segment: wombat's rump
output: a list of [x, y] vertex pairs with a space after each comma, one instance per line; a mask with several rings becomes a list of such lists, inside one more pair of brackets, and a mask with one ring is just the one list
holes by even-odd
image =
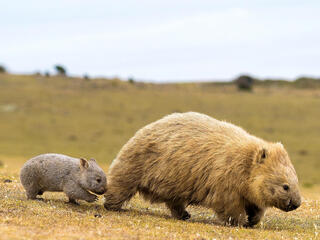
[[37, 195], [42, 195], [44, 191], [58, 192], [62, 191], [69, 197], [69, 202], [76, 203], [75, 200], [79, 199], [91, 202], [97, 200], [97, 196], [88, 192], [90, 191], [99, 194], [103, 194], [106, 190], [106, 175], [93, 158], [88, 161], [83, 158], [79, 159], [60, 154], [42, 154], [27, 161], [22, 168], [20, 174], [21, 182], [26, 191], [28, 199], [36, 199]]
[[181, 219], [187, 219], [191, 216], [185, 209], [187, 205], [193, 204], [205, 206], [213, 209], [221, 220], [232, 225], [239, 225], [252, 226], [258, 223], [263, 215], [266, 208], [273, 206], [286, 211], [292, 210], [298, 207], [301, 201], [298, 186], [297, 176], [286, 151], [280, 143], [270, 143], [249, 134], [242, 129], [229, 123], [219, 121], [203, 114], [191, 112], [187, 113], [176, 113], [165, 117], [140, 129], [123, 147], [109, 169], [107, 189], [104, 205], [106, 209], [119, 210], [137, 191], [152, 202], [165, 202], [174, 217]]

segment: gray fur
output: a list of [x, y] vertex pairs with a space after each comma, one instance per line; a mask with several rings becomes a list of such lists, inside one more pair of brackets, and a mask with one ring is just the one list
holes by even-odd
[[102, 194], [106, 192], [106, 176], [103, 170], [98, 165], [94, 159], [89, 160], [73, 158], [65, 155], [52, 153], [53, 154], [43, 154], [35, 157], [27, 161], [22, 168], [20, 174], [20, 179], [22, 184], [26, 191], [27, 199], [36, 199], [37, 195], [42, 195], [44, 191], [57, 192], [64, 192], [69, 199], [69, 202], [76, 203], [76, 200], [83, 200], [90, 202], [97, 200], [97, 196], [88, 192], [90, 191], [97, 194]]

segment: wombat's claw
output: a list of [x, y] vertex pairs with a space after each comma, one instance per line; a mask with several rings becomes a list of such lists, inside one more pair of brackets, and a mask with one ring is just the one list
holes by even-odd
[[98, 196], [91, 194], [89, 198], [88, 196], [88, 199], [85, 200], [89, 203], [92, 203], [98, 201], [99, 197], [98, 199]]
[[245, 228], [253, 228], [254, 224], [253, 224], [249, 222], [246, 223], [242, 226]]
[[33, 200], [40, 201], [44, 201], [44, 199], [42, 198], [36, 198]]
[[73, 199], [69, 199], [69, 201], [65, 203], [68, 204], [81, 205]]
[[191, 215], [186, 211], [184, 211], [180, 219], [182, 220], [186, 220], [191, 218]]

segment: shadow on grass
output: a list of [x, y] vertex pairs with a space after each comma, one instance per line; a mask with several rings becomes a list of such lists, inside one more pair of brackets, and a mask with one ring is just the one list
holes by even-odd
[[[278, 232], [283, 231], [305, 231], [309, 230], [313, 231], [315, 225], [320, 225], [320, 219], [308, 218], [301, 218], [281, 217], [278, 216], [274, 217], [269, 217], [265, 219], [257, 225], [251, 228], [242, 228], [249, 231], [274, 231]], [[164, 209], [155, 210], [147, 208], [138, 209], [132, 208], [124, 209], [120, 211], [113, 211], [113, 213], [116, 213], [122, 216], [139, 216], [137, 217], [146, 216], [160, 218], [168, 220], [178, 221], [182, 223], [198, 223], [220, 227], [233, 228], [237, 228], [239, 227], [229, 226], [224, 224], [216, 218], [209, 216], [199, 216], [198, 217], [199, 213], [195, 214], [193, 219], [191, 210], [191, 219], [186, 220], [186, 221], [174, 219], [174, 218], [164, 212]]]
[[165, 219], [166, 220], [170, 220], [177, 221], [183, 223], [198, 223], [207, 224], [211, 225], [224, 226], [218, 219], [211, 218], [202, 218], [198, 216], [197, 215], [194, 219], [192, 216], [192, 211], [191, 214], [191, 218], [187, 220], [179, 220], [174, 218], [169, 214], [166, 213], [164, 209], [160, 208], [162, 209], [156, 210], [158, 209], [143, 208], [139, 209], [135, 208], [130, 208], [126, 209], [123, 209], [119, 211], [110, 211], [112, 212], [120, 214], [120, 215], [135, 216], [141, 217], [142, 216], [147, 216]]
[[[110, 214], [125, 217], [152, 217], [184, 223], [200, 223], [220, 227], [225, 226], [223, 227], [233, 228], [233, 227], [222, 224], [217, 218], [213, 217], [211, 210], [206, 211], [206, 208], [196, 208], [188, 210], [191, 214], [191, 218], [186, 221], [178, 220], [175, 219], [167, 212], [165, 207], [160, 206], [157, 208], [152, 208], [141, 206], [129, 206], [119, 211], [109, 211], [105, 209], [100, 199], [98, 202], [92, 203], [88, 203], [84, 201], [79, 201], [79, 205], [72, 204], [68, 203], [66, 197], [62, 198], [63, 193], [50, 193], [44, 196], [42, 201], [31, 200], [27, 200], [24, 192], [18, 191], [10, 191], [8, 188], [8, 197], [12, 200], [19, 200], [28, 202], [31, 201], [43, 206], [47, 204], [61, 210], [65, 210], [85, 214], [94, 214], [99, 213], [99, 216], [106, 216]], [[270, 215], [265, 217], [261, 223], [252, 228], [248, 228], [248, 230], [267, 231], [304, 231], [309, 230], [313, 231], [315, 225], [320, 226], [320, 219], [312, 217], [304, 216], [299, 218], [295, 217], [280, 215]]]

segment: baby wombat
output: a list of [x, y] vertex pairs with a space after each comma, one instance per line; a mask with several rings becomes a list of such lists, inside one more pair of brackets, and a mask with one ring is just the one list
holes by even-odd
[[103, 170], [98, 165], [94, 159], [87, 160], [83, 158], [79, 159], [60, 154], [56, 154], [43, 154], [35, 157], [27, 161], [22, 168], [20, 174], [21, 182], [26, 191], [27, 199], [36, 199], [37, 195], [42, 195], [44, 191], [58, 192], [63, 191], [69, 199], [69, 203], [76, 203], [76, 199], [92, 202], [98, 199], [96, 195], [89, 193], [92, 192], [98, 194], [102, 194], [106, 192], [106, 176]]

